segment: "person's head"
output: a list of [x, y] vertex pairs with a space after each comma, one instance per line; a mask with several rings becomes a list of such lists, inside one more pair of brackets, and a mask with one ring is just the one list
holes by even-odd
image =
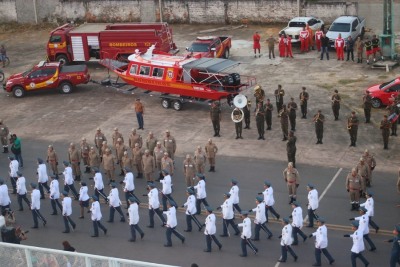
[[318, 217], [317, 222], [318, 226], [321, 226], [325, 224], [325, 219], [321, 217]]
[[295, 201], [294, 200], [291, 204], [292, 208], [295, 209], [295, 208], [300, 206], [299, 202]]
[[99, 128], [96, 129], [97, 134], [100, 134], [101, 133], [101, 129]]
[[120, 138], [118, 138], [117, 141], [120, 145], [122, 143], [122, 139]]
[[231, 195], [229, 192], [225, 192], [227, 193], [224, 193], [224, 199], [229, 199]]
[[164, 158], [168, 158], [168, 152], [164, 152]]
[[370, 155], [369, 154], [369, 150], [367, 149], [365, 149], [364, 154], [366, 156]]
[[290, 162], [288, 164], [288, 168], [290, 171], [293, 167], [293, 164], [294, 163]]
[[75, 144], [74, 143], [70, 143], [70, 149], [75, 149]]
[[266, 101], [266, 103], [270, 104], [268, 103], [270, 103], [270, 99], [268, 98]]
[[149, 156], [150, 154], [150, 152], [147, 148], [144, 153], [145, 153], [146, 156]]
[[367, 209], [364, 207], [360, 207], [359, 211], [360, 215], [363, 215], [367, 213]]
[[86, 138], [82, 138], [81, 141], [82, 139], [82, 143], [86, 143]]
[[241, 211], [241, 218], [244, 219], [248, 217], [248, 211]]
[[212, 144], [212, 139], [210, 137], [208, 140], [209, 145], [210, 144]]
[[213, 212], [213, 208], [209, 206], [206, 206], [207, 213], [208, 215], [212, 213]]
[[393, 231], [393, 234], [396, 236], [400, 236], [400, 224], [399, 224], [397, 225], [396, 225]]
[[385, 114], [383, 117], [386, 122], [388, 120], [388, 116]]
[[197, 146], [197, 151], [200, 152], [201, 152], [202, 149], [201, 146]]
[[206, 179], [205, 178], [205, 176], [203, 174], [199, 173], [197, 173], [196, 176], [199, 181], [202, 180]]
[[153, 132], [150, 131], [148, 135], [149, 135], [150, 138], [153, 138], [154, 136]]
[[337, 88], [336, 90], [335, 88], [334, 93], [336, 93], [337, 95], [338, 91]]
[[139, 103], [140, 103], [140, 98], [136, 98], [136, 102]]
[[306, 89], [306, 87], [302, 87], [302, 90], [305, 91]]
[[132, 127], [131, 132], [134, 136], [136, 133], [136, 129], [134, 128], [133, 129]]
[[110, 155], [111, 153], [111, 151], [108, 147], [105, 151], [106, 155]]
[[282, 85], [280, 84], [278, 84], [278, 89], [282, 89]]
[[115, 134], [116, 133], [118, 133], [118, 128], [116, 126], [114, 129]]
[[49, 145], [48, 148], [49, 151], [53, 151], [53, 149], [54, 149], [52, 145]]
[[307, 185], [307, 190], [310, 191], [314, 189], [314, 185], [310, 183]]
[[359, 221], [355, 220], [354, 221], [353, 220], [351, 224], [352, 226], [352, 230], [354, 231], [358, 229], [359, 225]]
[[166, 136], [169, 137], [170, 135], [170, 131], [167, 129], [165, 132]]
[[234, 178], [232, 178], [231, 181], [231, 186], [237, 185], [238, 183], [238, 181]]
[[71, 246], [69, 242], [67, 241], [63, 241], [62, 244], [64, 248], [70, 248]]
[[341, 38], [342, 37], [340, 32], [338, 35], [338, 38]]
[[354, 111], [352, 111], [351, 114], [352, 117], [355, 117], [356, 116], [356, 112]]
[[360, 164], [363, 165], [364, 165], [365, 161], [364, 157], [361, 157], [359, 160]]
[[350, 36], [349, 35], [348, 40], [351, 40], [353, 38]]
[[282, 219], [282, 225], [288, 225], [290, 221], [288, 217], [287, 219], [286, 217]]
[[255, 201], [257, 205], [263, 202], [263, 197], [261, 196], [257, 196]]
[[351, 172], [353, 177], [355, 177], [357, 175], [357, 171], [356, 168], [352, 168]]
[[271, 183], [269, 181], [265, 181], [264, 184], [264, 188], [266, 188], [266, 189], [270, 187], [271, 187]]
[[319, 113], [317, 114], [321, 114], [322, 111], [320, 110], [316, 111]]
[[161, 146], [161, 142], [159, 141], [157, 141], [156, 145], [159, 149]]

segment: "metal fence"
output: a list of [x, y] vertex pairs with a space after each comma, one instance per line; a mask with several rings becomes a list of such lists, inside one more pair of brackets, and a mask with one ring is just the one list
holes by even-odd
[[40, 267], [38, 266], [47, 267], [167, 267], [172, 265], [166, 265], [130, 260], [108, 257], [82, 253], [50, 249], [31, 246], [19, 245], [0, 242], [0, 251], [1, 267]]

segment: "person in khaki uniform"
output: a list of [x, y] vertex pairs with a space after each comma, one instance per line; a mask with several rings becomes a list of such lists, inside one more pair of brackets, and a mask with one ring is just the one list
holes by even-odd
[[357, 172], [356, 168], [353, 168], [349, 174], [347, 175], [346, 182], [346, 189], [350, 196], [351, 206], [352, 206], [351, 211], [360, 209], [359, 208], [360, 196], [360, 191], [362, 188], [362, 180], [358, 173]]
[[[385, 151], [386, 150], [388, 149], [388, 145], [389, 139], [390, 130], [392, 127], [392, 123], [388, 120], [388, 116], [385, 114], [383, 119], [380, 124], [380, 127], [383, 139], [384, 147]], [[394, 122], [397, 128], [397, 121]]]
[[114, 129], [114, 133], [112, 134], [113, 146], [115, 148], [119, 138], [122, 140], [123, 143], [124, 139], [121, 133], [119, 132], [117, 127], [115, 128]]
[[210, 138], [205, 146], [205, 150], [207, 159], [210, 166], [209, 172], [215, 172], [215, 166], [216, 160], [215, 162], [216, 155], [218, 151], [218, 148], [215, 143], [213, 143], [211, 138]]
[[190, 154], [188, 154], [187, 153], [186, 158], [183, 162], [183, 171], [185, 178], [186, 186], [188, 187], [192, 187], [194, 186], [195, 176], [195, 164]]
[[287, 186], [289, 193], [289, 197], [290, 201], [289, 204], [291, 204], [295, 201], [296, 201], [297, 188], [299, 187], [300, 181], [300, 177], [299, 173], [296, 168], [293, 167], [293, 163], [289, 162], [287, 168], [283, 171], [283, 175], [284, 179], [287, 184]]
[[161, 173], [162, 169], [161, 166], [161, 162], [165, 152], [166, 152], [165, 148], [162, 146], [160, 141], [157, 141], [156, 147], [154, 148], [153, 153], [154, 154], [156, 170], [157, 170], [159, 174], [159, 178], [157, 179], [162, 179], [163, 177]]
[[149, 132], [148, 137], [146, 139], [146, 149], [148, 149], [149, 150], [151, 155], [154, 157], [154, 148], [156, 147], [157, 143], [157, 138], [155, 138], [153, 133], [151, 132]]
[[356, 145], [358, 129], [359, 121], [356, 115], [355, 111], [352, 111], [350, 116], [348, 117], [347, 122], [347, 128], [350, 136], [351, 142], [350, 146], [351, 146], [355, 147]]
[[83, 161], [83, 163], [85, 167], [85, 173], [90, 173], [89, 158], [89, 154], [90, 148], [85, 138], [82, 138], [80, 145], [81, 151], [81, 157]]
[[286, 110], [286, 105], [282, 105], [282, 109], [279, 112], [278, 118], [279, 116], [280, 118], [281, 128], [283, 135], [283, 137], [282, 141], [287, 141], [288, 139], [288, 130], [289, 122], [288, 117], [289, 119], [287, 108]]
[[102, 153], [102, 149], [103, 141], [107, 141], [107, 140], [104, 134], [102, 133], [100, 128], [97, 128], [96, 133], [94, 138], [94, 142], [96, 147], [98, 150], [100, 156], [101, 158]]
[[163, 145], [168, 153], [170, 158], [173, 160], [174, 160], [174, 156], [176, 151], [176, 142], [174, 137], [170, 135], [170, 131], [168, 130], [166, 130], [165, 133], [164, 141]]
[[206, 157], [200, 146], [198, 146], [194, 154], [194, 160], [196, 168], [196, 172], [199, 173], [204, 174], [206, 161]]
[[173, 161], [169, 156], [168, 152], [164, 152], [164, 155], [161, 160], [161, 170], [167, 170], [172, 177], [174, 173], [174, 163]]
[[58, 173], [58, 158], [57, 154], [54, 149], [52, 145], [49, 145], [48, 148], [47, 155], [47, 159], [46, 161], [50, 166], [53, 173], [54, 176], [55, 174], [58, 178], [59, 171]]
[[121, 170], [119, 175], [122, 176], [124, 176], [124, 173], [122, 163], [122, 158], [124, 154], [124, 153], [127, 149], [123, 142], [123, 139], [118, 137], [117, 142], [115, 145], [116, 152], [116, 156], [117, 164], [119, 164]]
[[139, 145], [139, 148], [141, 148], [143, 143], [142, 141], [142, 137], [138, 134], [136, 133], [136, 129], [133, 128], [131, 132], [131, 135], [129, 137], [129, 146], [132, 150], [134, 148], [136, 143], [140, 144]]
[[369, 181], [367, 181], [367, 187], [370, 187], [372, 183], [372, 173], [376, 166], [376, 162], [374, 156], [369, 153], [368, 149], [367, 148], [364, 152], [363, 156], [368, 167], [369, 167], [369, 171], [368, 178], [369, 176]]
[[368, 166], [365, 162], [365, 158], [361, 157], [358, 164], [355, 167], [358, 174], [361, 178], [361, 184], [362, 186], [360, 192], [360, 197], [362, 197], [366, 198], [366, 185], [369, 178], [368, 173], [369, 175]]
[[143, 168], [144, 176], [148, 182], [153, 181], [152, 175], [153, 175], [155, 165], [154, 162], [154, 158], [151, 154], [150, 156], [150, 150], [146, 149], [143, 156], [142, 157]]
[[105, 175], [109, 180], [109, 184], [113, 182], [115, 182], [115, 159], [111, 152], [111, 151], [108, 147], [105, 151], [104, 155], [103, 153], [103, 158], [102, 162]]
[[99, 156], [96, 151], [94, 147], [91, 147], [89, 153], [88, 157], [89, 163], [90, 168], [92, 169], [94, 167], [99, 168], [100, 166], [101, 161]]
[[75, 176], [75, 181], [80, 181], [81, 170], [80, 169], [80, 155], [79, 151], [75, 148], [75, 144], [73, 143], [71, 143], [69, 148], [68, 153], [69, 162], [71, 163], [71, 167], [73, 172], [74, 178]]
[[214, 137], [220, 137], [220, 124], [222, 117], [221, 113], [221, 109], [218, 101], [213, 101], [210, 108], [210, 119], [211, 119], [214, 131]]
[[138, 174], [137, 173], [137, 178], [143, 178], [143, 165], [142, 160], [143, 152], [139, 144], [140, 143], [136, 143], [134, 148], [132, 150], [133, 161], [133, 165], [136, 167]]
[[3, 153], [8, 153], [8, 139], [7, 139], [9, 134], [9, 130], [7, 126], [3, 123], [3, 120], [0, 120], [0, 135], [1, 143], [3, 147]]
[[110, 149], [111, 150], [109, 146], [108, 145], [107, 141], [103, 141], [101, 148], [101, 150], [99, 154], [102, 161], [103, 155], [106, 149]]
[[121, 168], [124, 169], [125, 167], [130, 169], [132, 170], [133, 165], [133, 161], [128, 152], [129, 151], [124, 151], [121, 160], [120, 165], [121, 163]]

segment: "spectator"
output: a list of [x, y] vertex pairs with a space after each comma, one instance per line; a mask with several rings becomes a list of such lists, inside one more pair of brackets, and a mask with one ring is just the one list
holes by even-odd
[[15, 158], [19, 163], [19, 165], [22, 169], [23, 165], [23, 163], [21, 147], [21, 142], [20, 138], [18, 138], [16, 134], [12, 134], [10, 140], [11, 145], [12, 143], [11, 150], [13, 154], [14, 154]]
[[65, 251], [69, 251], [74, 252], [76, 251], [74, 247], [72, 247], [68, 241], [63, 241], [62, 243], [64, 252]]

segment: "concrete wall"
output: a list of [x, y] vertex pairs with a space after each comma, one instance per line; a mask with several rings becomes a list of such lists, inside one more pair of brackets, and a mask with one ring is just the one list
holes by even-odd
[[[376, 3], [365, 3], [359, 4], [359, 15], [363, 17], [367, 18], [367, 28], [372, 28], [376, 33], [381, 34], [383, 31], [383, 4], [374, 2]], [[394, 31], [398, 36], [400, 33], [400, 3], [395, 2], [393, 6]]]
[[17, 21], [17, 13], [16, 4], [15, 0], [1, 0], [0, 3], [0, 22], [12, 22]]

